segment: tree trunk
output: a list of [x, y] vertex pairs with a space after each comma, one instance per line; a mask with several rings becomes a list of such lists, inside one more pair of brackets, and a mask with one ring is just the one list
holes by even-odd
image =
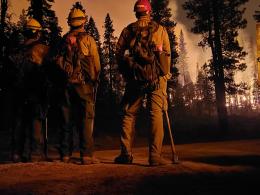
[[111, 104], [113, 108], [114, 105], [113, 92], [113, 71], [112, 73], [113, 69], [113, 61], [110, 59], [112, 59], [111, 56], [112, 53], [111, 48], [111, 41], [109, 38], [108, 53], [109, 51], [108, 55], [109, 61], [108, 59], [109, 65], [109, 82], [110, 80], [109, 85], [109, 90], [110, 102], [110, 106]]
[[215, 50], [213, 56], [215, 56], [215, 59], [213, 59], [214, 63], [215, 75], [215, 84], [216, 98], [218, 117], [219, 121], [219, 125], [221, 129], [221, 131], [226, 132], [228, 129], [228, 118], [226, 104], [226, 100], [224, 74], [223, 62], [222, 49], [221, 42], [220, 27], [220, 23], [218, 15], [219, 14], [218, 12], [220, 8], [221, 3], [218, 2], [220, 1], [212, 1], [213, 9], [213, 13], [214, 33], [215, 31], [214, 37], [214, 41]]
[[0, 23], [1, 21], [0, 26], [0, 40], [2, 40], [0, 45], [1, 55], [0, 53], [1, 57], [0, 55], [1, 60], [3, 60], [4, 54], [5, 38], [4, 30], [6, 25], [6, 15], [8, 6], [7, 4], [7, 0], [1, 0], [1, 19]]

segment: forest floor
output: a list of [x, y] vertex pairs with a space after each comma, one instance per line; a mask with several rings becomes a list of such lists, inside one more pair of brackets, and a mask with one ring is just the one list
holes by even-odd
[[[106, 194], [172, 194], [181, 195], [190, 194], [194, 195], [229, 194], [260, 194], [259, 186], [260, 168], [260, 139], [252, 139], [250, 140], [222, 141], [186, 144], [178, 144], [176, 147], [179, 158], [179, 164], [174, 164], [163, 166], [153, 167], [149, 167], [147, 161], [148, 150], [146, 146], [139, 147], [138, 145], [133, 149], [134, 161], [133, 165], [119, 165], [113, 163], [114, 158], [119, 154], [119, 150], [98, 148], [95, 154], [102, 162], [94, 165], [80, 165], [78, 160], [79, 156], [78, 152], [73, 153], [74, 162], [66, 164], [59, 161], [58, 153], [51, 149], [50, 156], [54, 162], [20, 163], [12, 163], [7, 161], [0, 163], [0, 194]], [[163, 156], [167, 158], [171, 159], [171, 147], [167, 145], [163, 147]]]

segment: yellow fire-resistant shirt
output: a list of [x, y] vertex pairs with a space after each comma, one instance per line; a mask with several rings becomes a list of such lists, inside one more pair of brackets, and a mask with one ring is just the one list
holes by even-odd
[[[135, 23], [132, 23], [125, 28], [123, 30], [121, 34], [117, 43], [117, 48], [116, 52], [117, 60], [119, 63], [123, 60], [125, 53], [125, 51], [130, 49], [131, 40], [134, 38], [131, 35], [130, 26], [135, 25], [139, 27], [144, 27], [148, 26], [151, 21], [150, 17], [148, 16], [142, 16], [142, 17], [138, 19]], [[166, 52], [168, 55], [168, 63], [167, 65], [168, 75], [172, 75], [170, 73], [171, 54], [170, 45], [168, 34], [165, 28], [165, 27], [162, 26], [158, 24], [158, 28], [152, 35], [152, 42], [155, 43], [157, 49], [161, 51]]]
[[[93, 58], [94, 64], [95, 74], [98, 75], [101, 69], [99, 53], [98, 52], [97, 45], [93, 37], [86, 34], [83, 34], [85, 35], [81, 37], [79, 44], [81, 51], [85, 56], [92, 56]], [[85, 33], [85, 30], [83, 29], [79, 29], [71, 31], [65, 36], [73, 36], [74, 34], [76, 37], [78, 33]]]
[[[97, 45], [93, 37], [89, 35], [88, 36], [83, 28], [71, 31], [67, 34], [64, 36], [73, 36], [77, 37], [78, 33], [84, 33], [83, 36], [80, 37], [79, 45], [81, 52], [86, 56], [90, 56], [93, 60], [93, 64], [91, 65], [94, 65], [93, 69], [91, 68], [92, 71], [90, 72], [94, 72], [95, 76], [92, 77], [95, 77], [97, 80], [101, 69], [100, 60]], [[85, 85], [75, 85], [76, 90], [80, 96], [82, 98], [87, 100], [92, 99], [94, 95], [93, 92], [94, 87], [90, 84], [86, 83]]]

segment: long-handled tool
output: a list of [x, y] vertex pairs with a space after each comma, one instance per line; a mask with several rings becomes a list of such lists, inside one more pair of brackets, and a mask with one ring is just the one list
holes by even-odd
[[46, 116], [45, 120], [45, 124], [44, 139], [44, 154], [47, 161], [48, 158], [48, 119]]
[[171, 143], [172, 157], [172, 162], [175, 164], [179, 163], [178, 158], [176, 151], [175, 146], [173, 139], [172, 131], [169, 118], [168, 113], [168, 112], [166, 109], [164, 112], [166, 117], [167, 123], [169, 134], [170, 139]]

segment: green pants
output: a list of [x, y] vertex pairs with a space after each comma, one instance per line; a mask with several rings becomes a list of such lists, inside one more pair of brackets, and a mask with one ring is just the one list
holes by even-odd
[[27, 104], [21, 105], [20, 106], [20, 107], [16, 109], [16, 113], [15, 122], [13, 129], [13, 141], [12, 145], [13, 149], [13, 153], [18, 155], [27, 159], [30, 159], [32, 154], [43, 154], [43, 141], [42, 128], [43, 114], [42, 107], [39, 103], [35, 102], [28, 102]]
[[[149, 114], [146, 119], [149, 120], [149, 157], [157, 157], [161, 156], [163, 139], [164, 135], [163, 122], [163, 111], [167, 109], [167, 93], [166, 95], [167, 80], [161, 77], [160, 82], [160, 86], [158, 90], [151, 92], [147, 94], [147, 105], [149, 110]], [[124, 112], [122, 120], [121, 139], [121, 153], [127, 155], [132, 153], [132, 146], [134, 137], [135, 127], [136, 118], [139, 110], [142, 105], [142, 100], [144, 95], [136, 90], [136, 86], [128, 84], [126, 88], [126, 94], [125, 92], [124, 102], [123, 106]]]
[[81, 157], [88, 156], [92, 156], [93, 154], [94, 147], [93, 134], [95, 97], [93, 91], [93, 86], [89, 85], [80, 86], [70, 85], [64, 90], [64, 97], [61, 105], [63, 118], [62, 123], [61, 141], [60, 146], [61, 152], [61, 156], [69, 156], [71, 152], [70, 144], [71, 142], [73, 129], [76, 127], [79, 133], [79, 141], [80, 153]]

